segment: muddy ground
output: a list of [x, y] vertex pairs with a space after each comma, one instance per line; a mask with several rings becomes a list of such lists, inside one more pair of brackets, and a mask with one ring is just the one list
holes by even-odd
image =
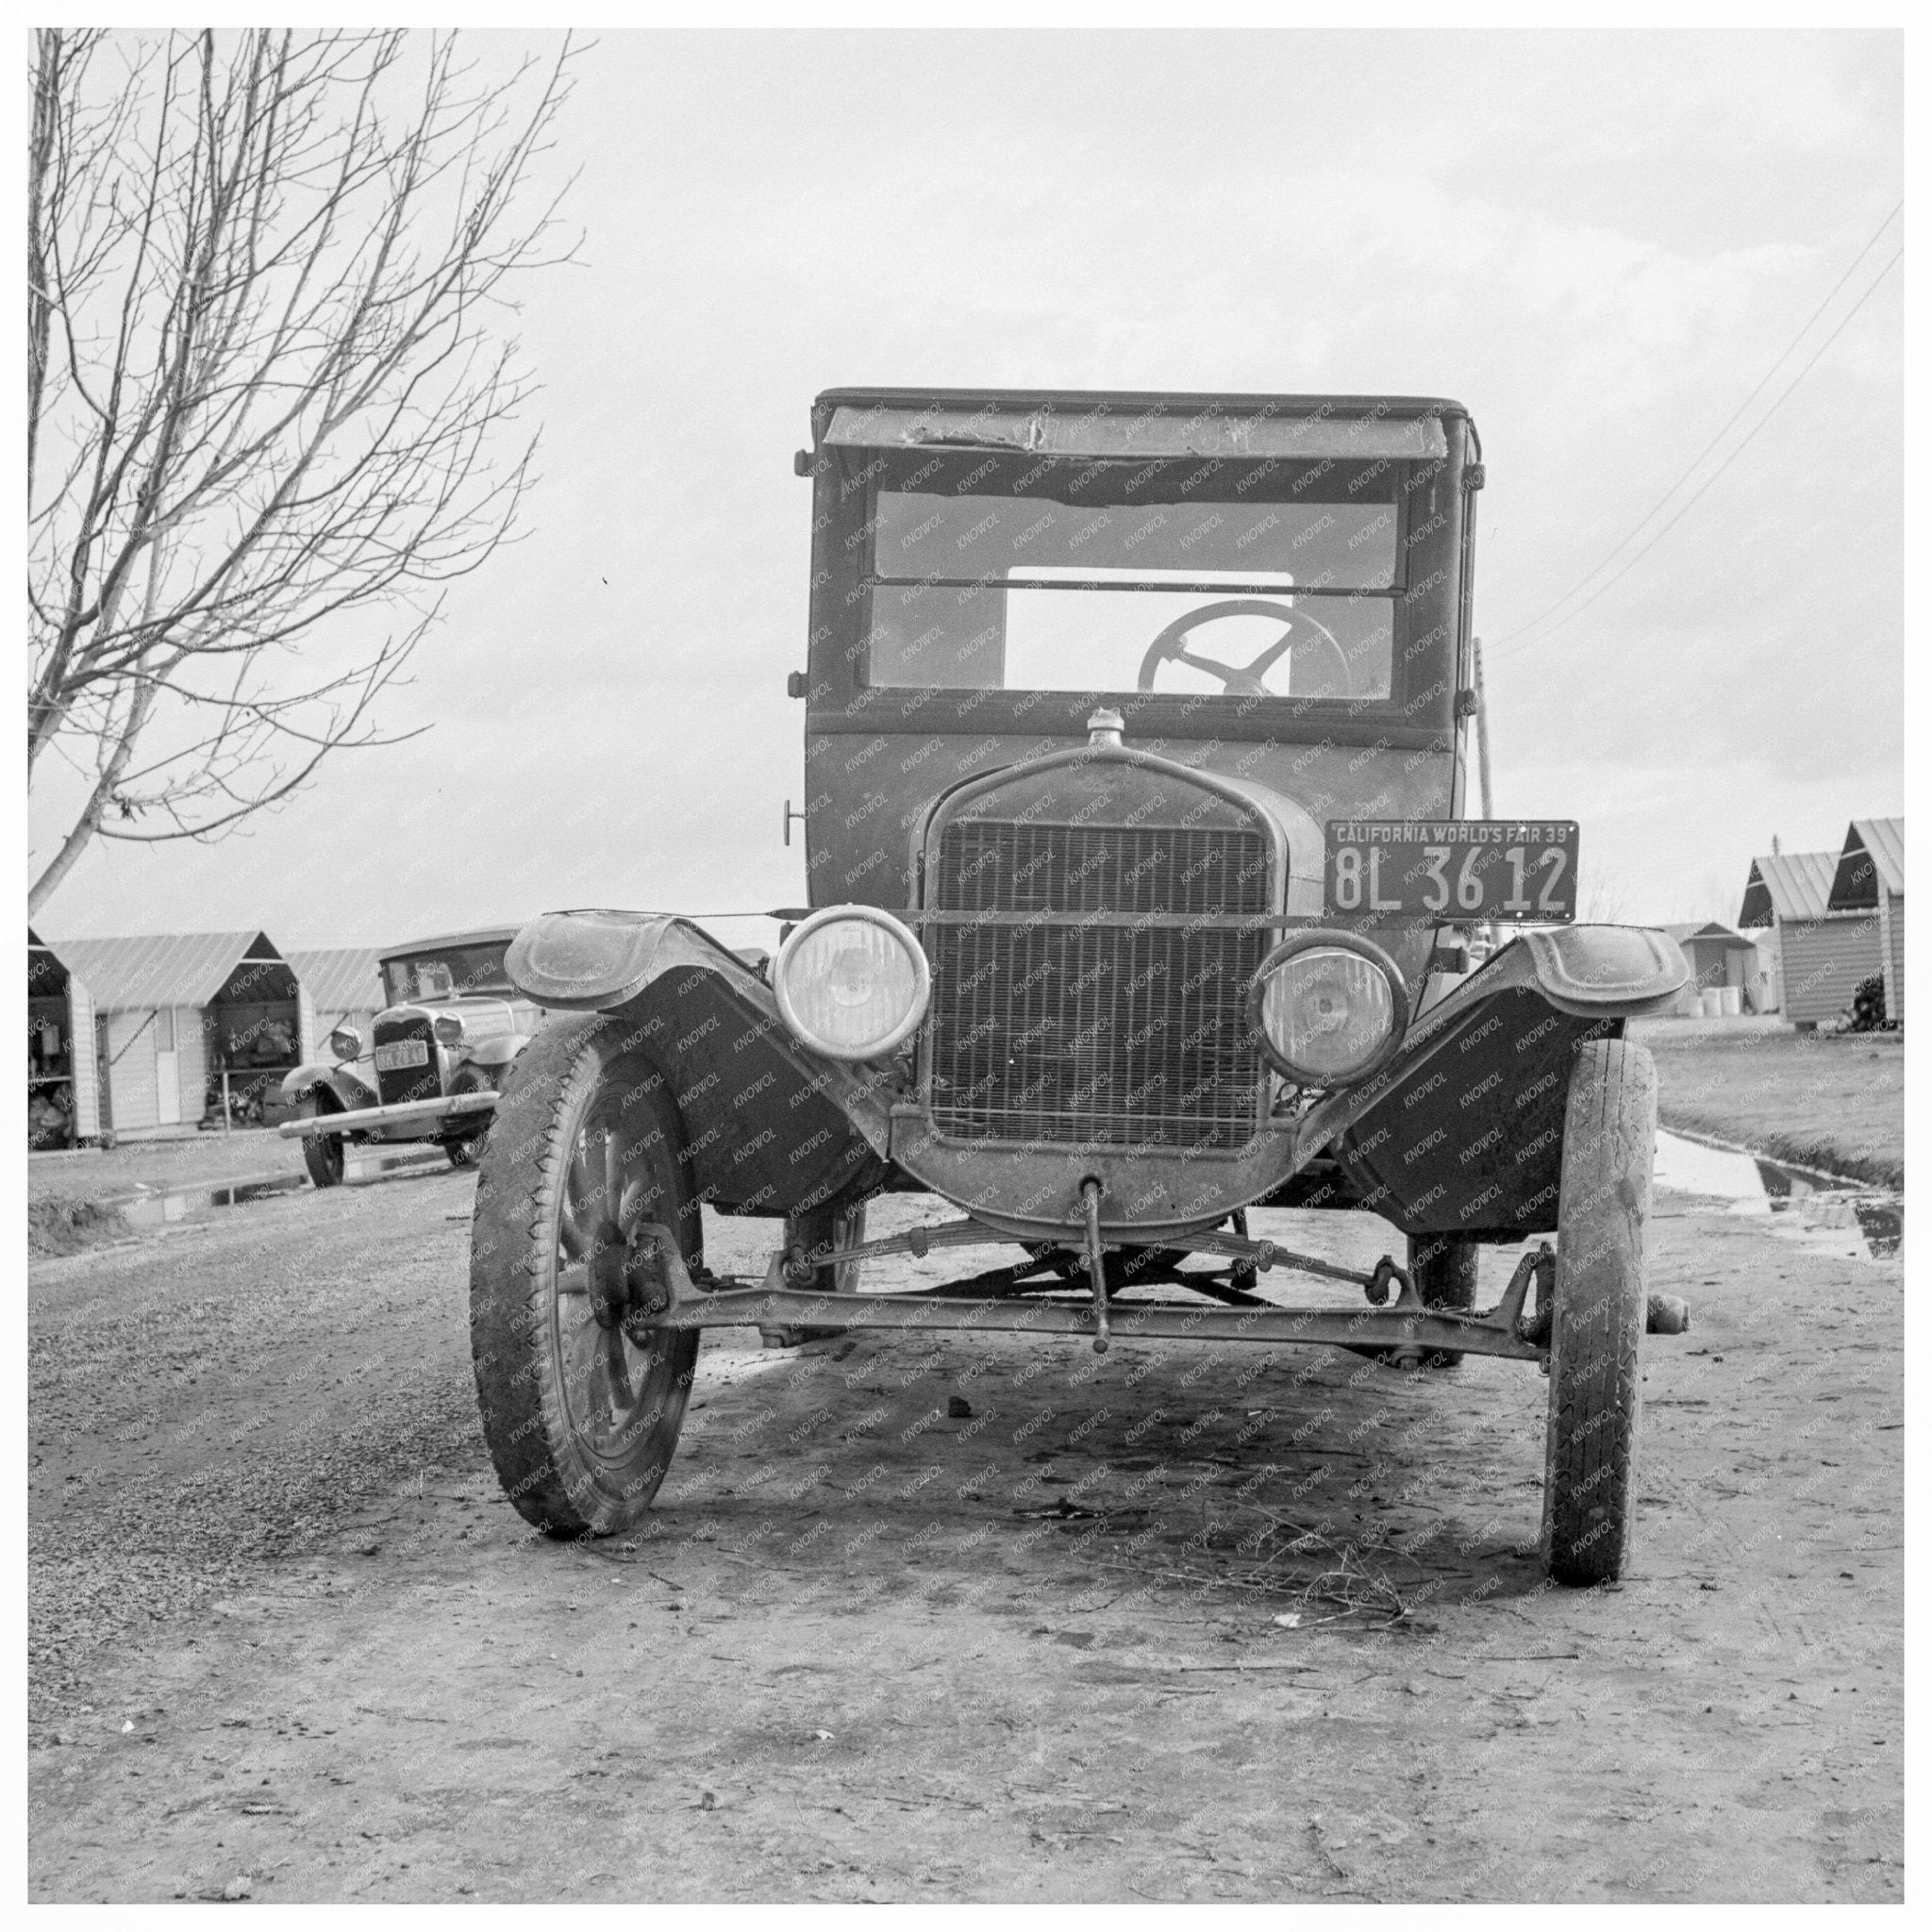
[[1780, 1158], [1893, 1188], [1904, 1187], [1904, 1035], [1806, 1033], [1751, 1024], [1666, 1019], [1633, 1022], [1629, 1033], [1657, 1058], [1662, 1124], [1709, 1136]]
[[[475, 1422], [464, 1302], [469, 1177], [433, 1170], [214, 1213], [130, 1246], [39, 1264], [31, 1280], [31, 1895], [38, 1899], [1893, 1899], [1902, 1895], [1902, 1271], [1822, 1257], [1704, 1201], [1659, 1197], [1652, 1286], [1693, 1302], [1693, 1332], [1648, 1343], [1640, 1560], [1623, 1587], [1579, 1594], [1545, 1587], [1535, 1560], [1546, 1382], [1525, 1366], [1480, 1360], [1408, 1377], [1341, 1353], [1120, 1345], [1108, 1356], [1016, 1339], [853, 1337], [763, 1353], [747, 1331], [708, 1338], [678, 1465], [637, 1540], [572, 1547], [532, 1539], [498, 1493]], [[1356, 1217], [1263, 1216], [1255, 1232], [1373, 1260], [1387, 1230]], [[712, 1265], [743, 1265], [767, 1224], [714, 1227]], [[1485, 1256], [1487, 1301], [1511, 1258]]]
[[302, 1173], [301, 1141], [258, 1128], [241, 1128], [228, 1135], [207, 1133], [151, 1140], [125, 1140], [110, 1149], [87, 1149], [33, 1154], [28, 1161], [28, 1194], [32, 1201], [52, 1196], [121, 1199], [134, 1194]]

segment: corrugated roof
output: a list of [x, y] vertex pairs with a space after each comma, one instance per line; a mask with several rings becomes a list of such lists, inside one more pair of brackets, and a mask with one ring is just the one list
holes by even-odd
[[243, 958], [280, 959], [281, 956], [258, 930], [235, 932], [142, 936], [58, 941], [58, 956], [88, 990], [98, 1012], [168, 1006], [203, 1006], [210, 1002]]
[[1904, 819], [1853, 820], [1836, 867], [1829, 903], [1833, 910], [1860, 909], [1876, 906], [1878, 886], [1882, 883], [1888, 894], [1904, 894]]
[[372, 947], [291, 952], [285, 957], [300, 982], [308, 991], [318, 1015], [324, 1017], [356, 1010], [379, 1009], [385, 1005], [379, 971], [380, 951]]
[[1667, 924], [1657, 928], [1681, 944], [1697, 940], [1721, 942], [1731, 948], [1755, 947], [1756, 942], [1740, 933], [1718, 922], [1707, 921]]
[[1807, 920], [1820, 918], [1826, 912], [1839, 854], [1816, 853], [1766, 855], [1754, 858], [1738, 923], [1740, 928], [1769, 925], [1774, 920]]

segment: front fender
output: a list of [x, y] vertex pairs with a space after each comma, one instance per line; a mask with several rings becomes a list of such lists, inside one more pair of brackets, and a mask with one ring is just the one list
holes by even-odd
[[662, 1070], [674, 1087], [700, 1197], [744, 1212], [779, 1213], [815, 1205], [880, 1179], [890, 1141], [888, 1109], [896, 1077], [891, 1065], [849, 1066], [820, 1059], [790, 1037], [770, 988], [753, 968], [690, 921], [668, 916], [600, 910], [545, 915], [521, 930], [507, 954], [507, 971], [519, 991], [544, 1008], [617, 1013], [626, 1023], [623, 1041]]
[[345, 1111], [378, 1105], [376, 1089], [360, 1079], [349, 1066], [315, 1061], [298, 1067], [283, 1077], [280, 1095], [285, 1104], [295, 1105], [322, 1088], [332, 1095], [339, 1108]]
[[1578, 1046], [1587, 1039], [1620, 1035], [1625, 1019], [1666, 1009], [1690, 977], [1681, 951], [1665, 934], [1632, 927], [1581, 926], [1529, 933], [1504, 948], [1414, 1025], [1395, 1061], [1372, 1082], [1322, 1102], [1303, 1121], [1298, 1140], [1304, 1160], [1331, 1142], [1351, 1184], [1365, 1205], [1410, 1234], [1445, 1233], [1512, 1240], [1556, 1228], [1569, 1074]]
[[512, 1034], [479, 1041], [466, 1052], [464, 1064], [492, 1069], [505, 1067], [511, 1062], [528, 1042], [529, 1035]]

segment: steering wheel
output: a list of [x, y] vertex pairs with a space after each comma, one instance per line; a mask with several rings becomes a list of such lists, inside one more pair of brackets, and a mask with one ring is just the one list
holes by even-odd
[[[1272, 599], [1234, 598], [1213, 602], [1184, 615], [1164, 628], [1153, 641], [1141, 665], [1137, 689], [1143, 692], [1153, 691], [1155, 675], [1160, 664], [1173, 659], [1219, 677], [1226, 694], [1241, 696], [1289, 695], [1270, 691], [1263, 680], [1270, 668], [1299, 641], [1298, 629], [1305, 625], [1328, 645], [1340, 666], [1342, 694], [1348, 694], [1351, 683], [1348, 657], [1331, 632], [1312, 616]], [[1243, 668], [1192, 656], [1184, 645], [1188, 634], [1202, 624], [1235, 616], [1266, 616], [1280, 619], [1288, 627], [1282, 636]]]

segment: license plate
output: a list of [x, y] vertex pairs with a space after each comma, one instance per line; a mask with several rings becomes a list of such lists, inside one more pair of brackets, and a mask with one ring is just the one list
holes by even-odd
[[1482, 922], [1569, 923], [1575, 919], [1577, 829], [1575, 822], [1423, 821], [1332, 821], [1327, 826], [1326, 910], [1339, 915], [1433, 915], [1447, 923]]
[[426, 1066], [428, 1062], [428, 1045], [419, 1039], [377, 1045], [375, 1054], [375, 1064], [377, 1072], [391, 1072], [408, 1068]]

